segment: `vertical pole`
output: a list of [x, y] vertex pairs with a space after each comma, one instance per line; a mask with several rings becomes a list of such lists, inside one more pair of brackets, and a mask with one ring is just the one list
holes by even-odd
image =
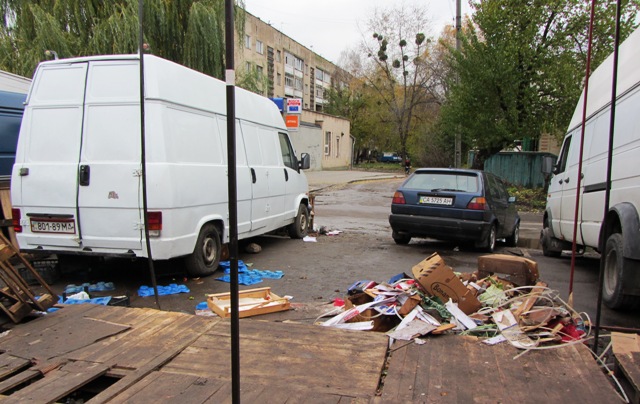
[[236, 145], [235, 118], [235, 82], [234, 59], [234, 0], [225, 0], [225, 41], [226, 51], [225, 55], [226, 67], [227, 130], [228, 178], [229, 224], [230, 283], [231, 313], [231, 360], [232, 376], [232, 403], [240, 403], [240, 361], [239, 330], [239, 295], [238, 272], [238, 240], [237, 217], [237, 193], [236, 158], [235, 143]]
[[145, 97], [144, 86], [145, 88], [144, 77], [144, 49], [143, 4], [143, 0], [139, 0], [138, 4], [139, 32], [139, 46], [140, 96], [140, 112], [141, 134], [141, 169], [142, 195], [144, 234], [148, 259], [148, 263], [152, 285], [154, 289], [155, 302], [157, 309], [160, 309], [156, 277], [149, 236], [148, 221], [147, 191], [146, 176], [146, 142], [145, 119], [145, 106], [144, 101]]
[[[607, 216], [610, 205], [612, 159], [614, 140], [614, 133], [617, 95], [618, 53], [620, 37], [621, 0], [617, 0], [616, 13], [616, 26], [614, 43], [612, 81], [610, 121], [609, 140], [608, 149], [607, 164], [606, 183], [603, 228], [607, 229]], [[603, 295], [604, 270], [606, 259], [606, 240], [603, 236], [600, 240], [599, 246], [601, 254], [599, 272], [598, 296], [593, 351], [598, 352], [599, 333], [601, 316], [601, 310]], [[617, 280], [622, 283], [622, 278]]]
[[[460, 53], [461, 43], [460, 37], [461, 33], [461, 0], [456, 0], [456, 49]], [[461, 168], [461, 136], [459, 127], [455, 135], [455, 145], [454, 168]]]

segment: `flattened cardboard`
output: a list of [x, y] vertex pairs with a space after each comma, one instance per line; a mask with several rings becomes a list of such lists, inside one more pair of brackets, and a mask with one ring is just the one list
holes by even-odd
[[510, 282], [517, 286], [527, 286], [534, 285], [539, 278], [538, 265], [535, 261], [522, 257], [500, 254], [493, 254], [478, 257], [478, 277], [483, 278], [495, 274], [500, 278]]
[[436, 252], [412, 268], [412, 272], [414, 277], [427, 294], [439, 297], [444, 303], [450, 299], [454, 302], [458, 303], [458, 307], [467, 315], [474, 313], [481, 308], [481, 304], [476, 297], [474, 292], [466, 287], [454, 273], [451, 267], [445, 264], [444, 260]]

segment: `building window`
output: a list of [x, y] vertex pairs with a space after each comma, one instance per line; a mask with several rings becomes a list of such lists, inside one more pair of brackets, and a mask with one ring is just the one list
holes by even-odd
[[276, 62], [281, 62], [281, 51], [279, 50], [277, 50], [276, 55]]
[[315, 78], [320, 81], [324, 80], [323, 79], [323, 76], [324, 72], [322, 70], [318, 69], [316, 69], [316, 71]]
[[277, 85], [280, 86], [282, 81], [282, 78], [281, 73], [277, 73], [276, 82]]
[[294, 56], [287, 52], [285, 52], [285, 65], [292, 66], [292, 67], [295, 66], [294, 57]]
[[332, 135], [331, 137], [331, 132], [327, 131], [326, 133], [325, 131], [325, 137], [324, 152], [325, 156], [330, 156], [331, 152], [331, 141]]
[[245, 35], [245, 48], [250, 49], [251, 49], [251, 37], [249, 35]]
[[293, 76], [289, 74], [285, 73], [285, 86], [288, 87], [294, 88], [294, 83], [295, 81]]
[[251, 71], [251, 62], [245, 62], [245, 65], [246, 73], [250, 73]]
[[336, 156], [337, 158], [340, 157], [340, 137], [336, 137]]
[[263, 67], [261, 66], [256, 66], [257, 75], [261, 78], [263, 74]]
[[295, 69], [301, 71], [301, 72], [304, 71], [304, 62], [302, 59], [295, 57]]
[[256, 52], [262, 55], [264, 53], [263, 44], [261, 41], [257, 40], [256, 41]]
[[303, 90], [303, 79], [298, 77], [295, 77], [294, 86], [295, 89], [301, 91]]

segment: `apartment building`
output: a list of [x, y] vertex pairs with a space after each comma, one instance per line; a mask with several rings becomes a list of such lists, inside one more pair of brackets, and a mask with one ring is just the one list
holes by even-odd
[[244, 39], [236, 42], [235, 63], [237, 77], [254, 73], [263, 85], [263, 95], [272, 98], [298, 98], [302, 100], [302, 111], [299, 128], [291, 130], [292, 140], [297, 152], [308, 152], [312, 157], [312, 169], [346, 168], [351, 166], [353, 145], [353, 139], [350, 133], [350, 124], [348, 120], [323, 113], [328, 102], [326, 92], [332, 86], [346, 85], [337, 81], [339, 67], [255, 16], [246, 13]]

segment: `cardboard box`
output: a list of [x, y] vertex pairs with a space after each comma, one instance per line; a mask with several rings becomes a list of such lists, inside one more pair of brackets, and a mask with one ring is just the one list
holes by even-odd
[[539, 277], [537, 262], [531, 260], [523, 257], [500, 254], [492, 254], [478, 257], [478, 278], [483, 278], [495, 274], [500, 278], [510, 282], [517, 286], [525, 286], [534, 285]]
[[[381, 332], [386, 332], [394, 328], [400, 321], [397, 316], [381, 315], [376, 311], [372, 309], [368, 309], [346, 321], [348, 323], [367, 321], [372, 320], [374, 325], [370, 331]], [[349, 296], [345, 300], [345, 309], [348, 310], [356, 306], [373, 301], [373, 298], [365, 293], [357, 293], [357, 294]]]
[[465, 314], [472, 314], [481, 308], [481, 304], [476, 297], [474, 292], [466, 287], [454, 273], [451, 267], [445, 264], [444, 260], [436, 253], [430, 256], [412, 268], [413, 276], [428, 295], [439, 297], [443, 302], [447, 302], [451, 298]]
[[[268, 287], [254, 289], [244, 290], [239, 292], [239, 317], [241, 318], [281, 311], [290, 310], [290, 303], [288, 299], [280, 297], [272, 293]], [[231, 300], [230, 293], [222, 293], [218, 294], [211, 294], [207, 296], [207, 304], [210, 309], [221, 317], [226, 318], [231, 317]]]

